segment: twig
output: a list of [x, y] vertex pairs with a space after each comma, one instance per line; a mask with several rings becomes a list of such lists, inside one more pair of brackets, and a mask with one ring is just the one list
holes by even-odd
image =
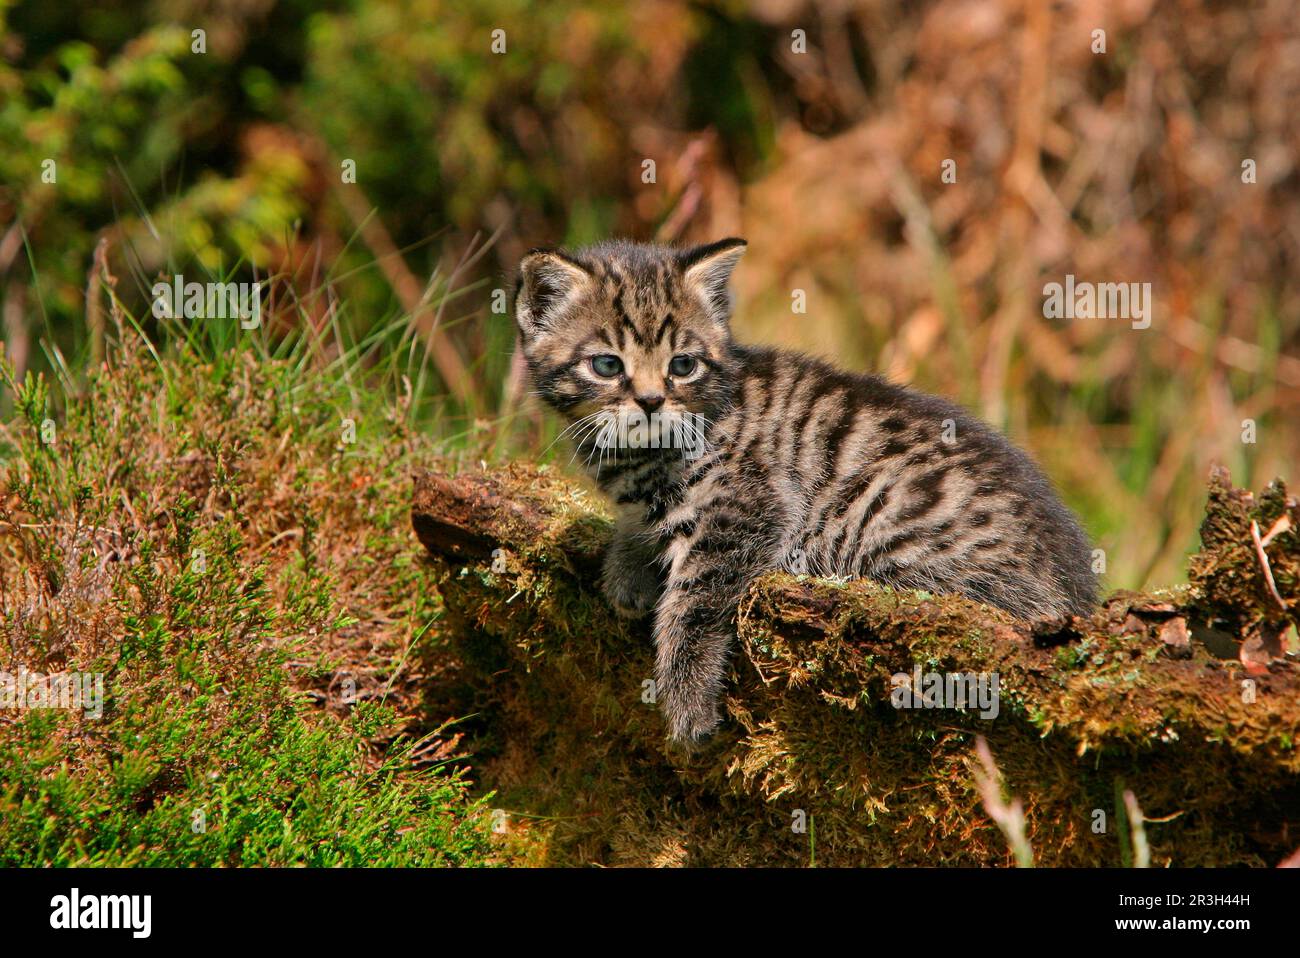
[[364, 242], [371, 251], [387, 281], [398, 297], [411, 322], [424, 336], [435, 365], [449, 391], [464, 405], [473, 405], [472, 376], [455, 346], [436, 322], [428, 323], [429, 305], [429, 289], [424, 289], [406, 265], [390, 235], [357, 185], [336, 185], [335, 194]]
[[[1251, 532], [1257, 555], [1261, 564], [1266, 582], [1272, 595], [1283, 612], [1289, 612], [1288, 607], [1281, 596], [1277, 588], [1272, 574], [1269, 560], [1264, 548], [1264, 543], [1261, 537], [1257, 521], [1251, 520]], [[1269, 534], [1270, 541], [1277, 530], [1277, 523]]]
[[1261, 544], [1263, 547], [1267, 547], [1275, 537], [1291, 529], [1291, 523], [1288, 515], [1284, 514], [1275, 522], [1268, 532], [1262, 537]]
[[1150, 858], [1149, 846], [1145, 834], [1144, 825], [1145, 819], [1133, 792], [1129, 789], [1124, 789], [1123, 796], [1129, 822], [1129, 827], [1134, 856], [1133, 867], [1138, 868], [1149, 868]]
[[88, 271], [85, 293], [85, 308], [87, 325], [91, 344], [91, 359], [94, 366], [99, 366], [104, 358], [105, 322], [100, 283], [111, 289], [107, 261], [109, 243], [107, 235], [101, 233], [95, 247], [91, 265]]
[[981, 795], [986, 812], [1004, 834], [1016, 857], [1018, 866], [1028, 868], [1034, 865], [1033, 852], [1025, 833], [1025, 820], [1021, 801], [1014, 797], [1009, 804], [1002, 796], [1001, 775], [994, 761], [987, 743], [983, 736], [976, 736], [976, 752], [980, 765], [972, 767], [977, 789]]

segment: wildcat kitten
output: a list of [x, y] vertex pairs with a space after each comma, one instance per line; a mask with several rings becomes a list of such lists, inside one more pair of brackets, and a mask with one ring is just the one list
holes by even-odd
[[950, 403], [794, 353], [736, 344], [731, 338], [729, 277], [746, 243], [730, 239], [684, 250], [625, 242], [605, 242], [573, 253], [536, 249], [523, 258], [515, 302], [520, 343], [533, 390], [571, 422], [568, 429], [593, 476], [617, 505], [616, 533], [606, 559], [602, 584], [613, 605], [626, 616], [654, 612], [657, 689], [673, 740], [696, 740], [714, 731], [738, 602], [757, 575], [777, 568], [870, 579], [894, 586], [962, 594], [1028, 618], [1087, 612], [1095, 600], [1088, 544], [1078, 525], [1031, 460], [993, 430]]

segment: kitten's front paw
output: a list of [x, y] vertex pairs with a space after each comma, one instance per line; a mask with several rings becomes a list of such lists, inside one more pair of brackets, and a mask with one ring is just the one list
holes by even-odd
[[661, 582], [658, 569], [651, 558], [638, 555], [616, 542], [606, 559], [602, 579], [603, 591], [617, 613], [626, 618], [640, 618], [653, 610], [659, 599], [661, 591]]
[[622, 617], [632, 619], [640, 618], [650, 613], [657, 603], [660, 591], [658, 579], [652, 575], [645, 575], [632, 579], [607, 575], [602, 580], [603, 591], [616, 612]]

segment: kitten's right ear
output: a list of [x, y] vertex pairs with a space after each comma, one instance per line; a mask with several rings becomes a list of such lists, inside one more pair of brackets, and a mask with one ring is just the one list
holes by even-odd
[[560, 251], [551, 249], [533, 249], [521, 261], [517, 288], [515, 313], [517, 325], [524, 336], [529, 337], [551, 328], [563, 312], [564, 305], [591, 280], [592, 275], [584, 264]]

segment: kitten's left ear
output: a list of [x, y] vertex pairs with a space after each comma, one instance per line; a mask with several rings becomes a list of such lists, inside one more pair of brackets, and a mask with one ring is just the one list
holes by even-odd
[[695, 247], [679, 252], [678, 258], [686, 284], [696, 290], [709, 306], [716, 320], [725, 323], [730, 316], [733, 300], [729, 285], [730, 276], [747, 246], [746, 240], [737, 238], [728, 238], [709, 244]]

